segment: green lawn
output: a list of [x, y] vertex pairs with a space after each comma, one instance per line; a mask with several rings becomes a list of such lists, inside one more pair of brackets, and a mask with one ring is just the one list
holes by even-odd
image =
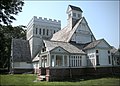
[[67, 86], [65, 85], [72, 86], [120, 86], [120, 79], [118, 78], [114, 78], [116, 77], [112, 78], [103, 78], [97, 79], [87, 80], [83, 81], [85, 80], [81, 81], [71, 82], [67, 81], [63, 82], [52, 82], [42, 81], [34, 82], [32, 81], [36, 80], [36, 75], [28, 74], [24, 75], [26, 74], [21, 74], [23, 75], [0, 75], [0, 85], [18, 85], [16, 86], [20, 85], [24, 85], [23, 86], [27, 85], [31, 86], [35, 85], [44, 86], [48, 85], [46, 86], [64, 86], [62, 85]]

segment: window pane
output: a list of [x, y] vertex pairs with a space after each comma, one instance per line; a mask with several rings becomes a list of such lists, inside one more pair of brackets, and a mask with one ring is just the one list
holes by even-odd
[[41, 27], [39, 30], [39, 34], [41, 35]]
[[73, 16], [76, 17], [76, 13], [73, 13]]
[[111, 64], [111, 59], [109, 55], [108, 58], [109, 64]]
[[47, 35], [48, 37], [49, 30], [47, 28]]
[[36, 35], [37, 33], [37, 29], [39, 28], [36, 28]]
[[67, 66], [67, 56], [65, 54], [64, 59], [64, 66]]
[[55, 66], [54, 63], [54, 55], [51, 55], [51, 66], [54, 67]]
[[45, 35], [45, 29], [43, 29], [43, 35]]
[[99, 62], [99, 57], [100, 56], [96, 55], [96, 64], [99, 65], [100, 65]]
[[56, 66], [62, 66], [63, 64], [63, 62], [62, 55], [56, 55]]

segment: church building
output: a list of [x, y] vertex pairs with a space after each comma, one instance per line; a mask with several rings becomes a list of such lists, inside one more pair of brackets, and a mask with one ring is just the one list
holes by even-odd
[[[60, 80], [72, 78], [76, 78], [87, 75], [94, 75], [109, 74], [113, 73], [113, 71], [117, 74], [119, 74], [120, 65], [120, 61], [119, 56], [115, 56], [112, 51], [113, 47], [104, 39], [96, 39], [89, 26], [86, 19], [85, 18], [82, 14], [83, 12], [80, 8], [75, 6], [69, 5], [66, 12], [68, 16], [68, 23], [62, 30], [61, 27], [61, 21], [59, 20], [46, 19], [46, 18], [42, 19], [41, 17], [38, 18], [34, 16], [27, 26], [27, 39], [26, 41], [25, 39], [23, 44], [23, 40], [17, 39], [13, 39], [12, 43], [12, 55], [11, 53], [12, 58], [11, 62], [13, 66], [12, 67], [13, 70], [17, 70], [28, 68], [26, 69], [34, 70], [34, 73], [38, 74], [38, 79], [41, 80], [45, 78], [47, 80], [45, 81]], [[23, 62], [27, 64], [22, 65], [21, 60], [18, 61], [13, 58], [19, 58], [27, 58], [26, 61], [24, 59]], [[27, 47], [24, 47], [25, 49], [20, 48], [26, 44]], [[22, 50], [26, 50], [27, 51], [21, 53]], [[117, 62], [115, 58], [119, 58], [117, 60]], [[17, 52], [20, 54], [15, 54]], [[17, 62], [15, 66], [15, 61]], [[19, 44], [21, 41], [21, 45]], [[16, 48], [17, 46], [18, 50]], [[114, 64], [114, 69], [113, 67]]]

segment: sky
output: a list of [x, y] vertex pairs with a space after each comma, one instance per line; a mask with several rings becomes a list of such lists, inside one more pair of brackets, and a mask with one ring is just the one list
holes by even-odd
[[33, 17], [34, 16], [51, 19], [61, 20], [61, 29], [67, 25], [67, 16], [66, 12], [68, 5], [71, 5], [79, 7], [83, 10], [83, 14], [82, 14], [85, 18], [87, 20], [88, 24], [96, 39], [100, 39], [104, 38], [110, 45], [116, 47], [114, 48], [118, 48], [120, 44], [120, 39], [119, 35], [120, 29], [119, 22], [120, 18], [119, 17], [120, 13], [119, 11], [120, 9], [119, 4], [120, 2], [116, 0], [114, 1], [70, 1], [66, 0], [68, 1], [24, 1], [25, 3], [23, 7], [23, 9], [21, 13], [20, 13], [16, 16], [15, 17], [17, 20], [12, 23], [13, 26], [24, 25], [26, 26]]

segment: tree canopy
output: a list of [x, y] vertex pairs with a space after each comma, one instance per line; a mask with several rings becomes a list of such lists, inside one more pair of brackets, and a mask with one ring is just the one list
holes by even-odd
[[12, 15], [16, 15], [20, 12], [22, 12], [22, 7], [24, 4], [25, 3], [21, 0], [0, 0], [0, 25], [2, 23], [8, 25], [10, 25], [14, 19], [15, 20], [17, 19]]
[[11, 42], [12, 38], [15, 38], [26, 39], [26, 32], [25, 28], [24, 30], [25, 26], [19, 26], [13, 27], [10, 25], [8, 26], [0, 26], [0, 68], [9, 68], [10, 62], [11, 47]]

